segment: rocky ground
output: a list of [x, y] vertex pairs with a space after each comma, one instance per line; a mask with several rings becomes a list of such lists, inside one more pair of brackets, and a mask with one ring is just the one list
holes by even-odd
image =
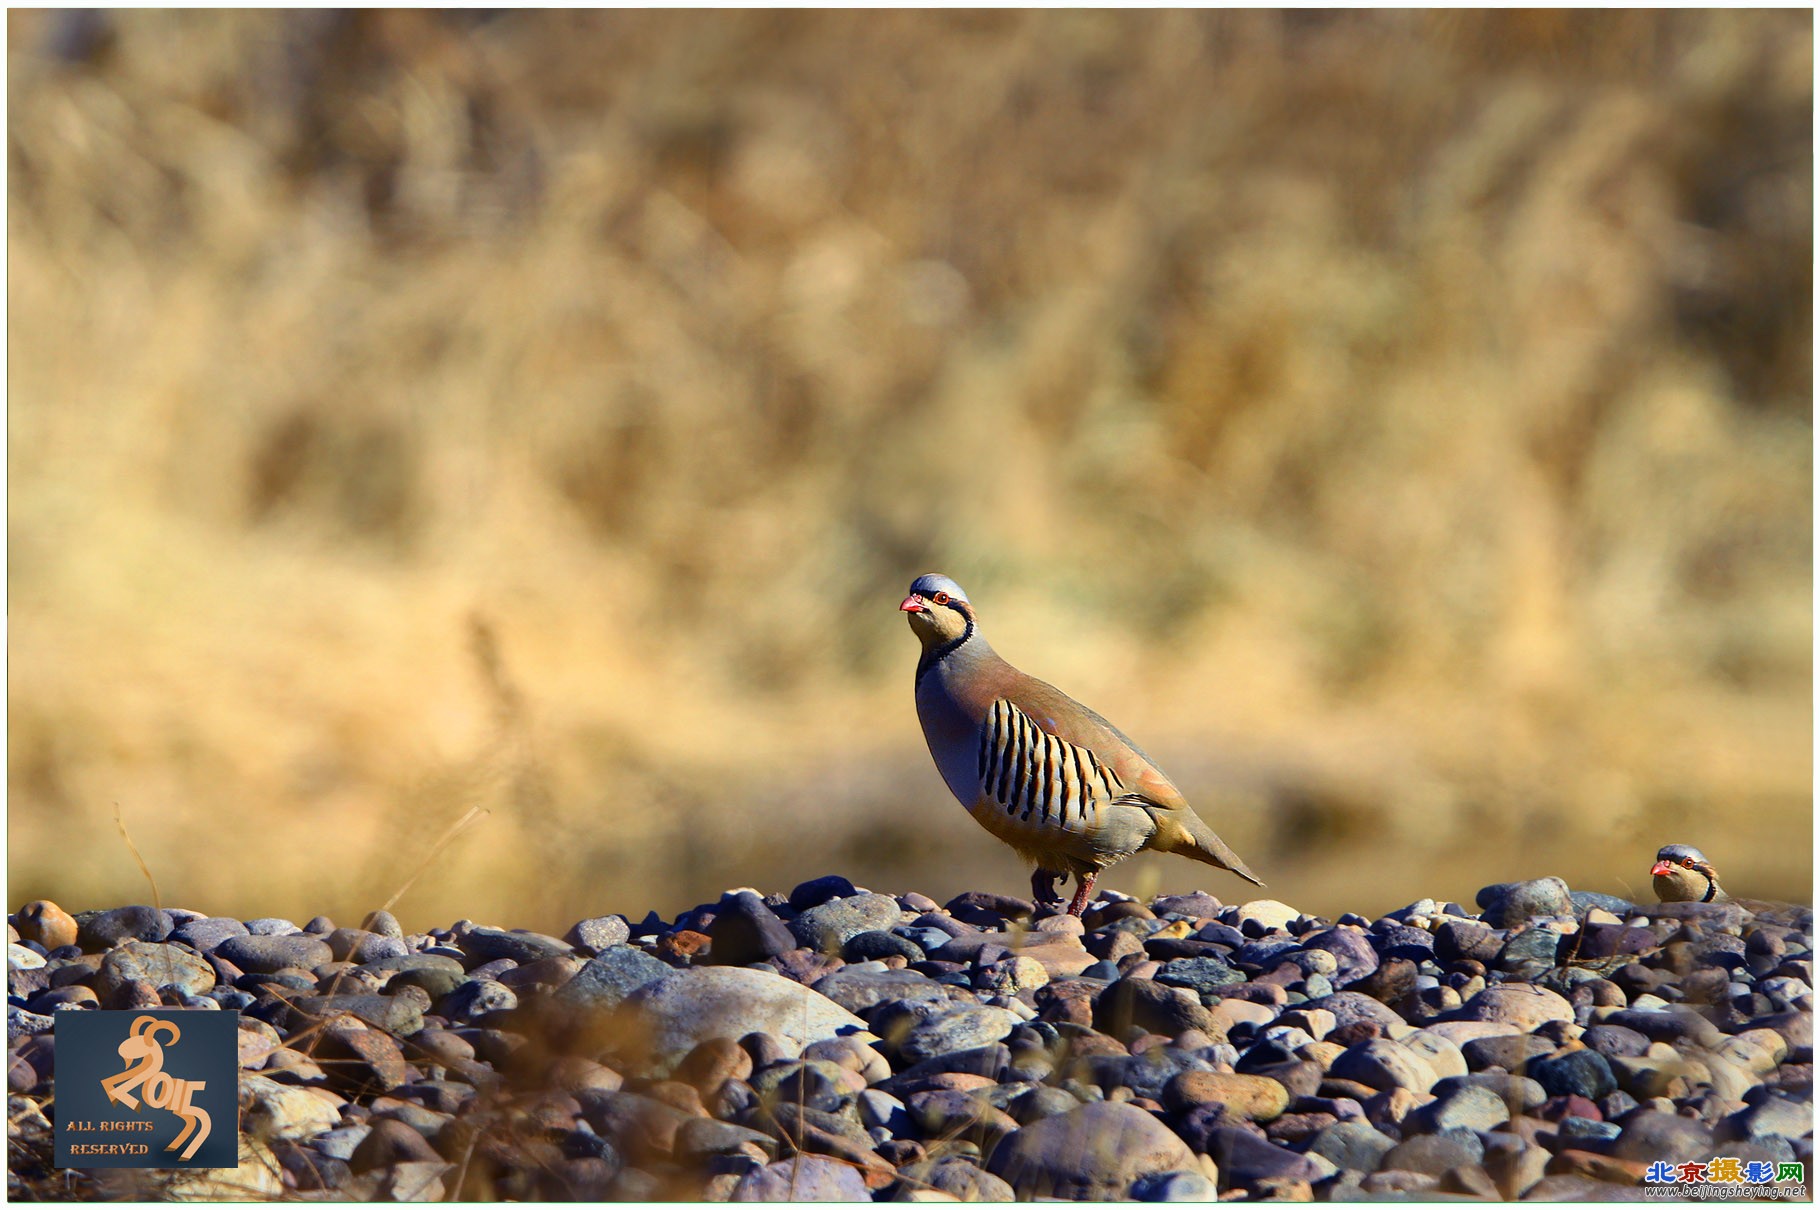
[[[1228, 906], [1202, 893], [1140, 902], [1105, 893], [1080, 921], [1004, 896], [969, 892], [942, 906], [919, 894], [876, 895], [829, 876], [776, 896], [736, 890], [675, 920], [587, 919], [559, 938], [468, 923], [408, 936], [383, 912], [352, 929], [327, 921], [240, 920], [138, 906], [74, 915], [41, 901], [14, 913], [9, 958], [9, 1190], [13, 1197], [708, 1200], [1347, 1199], [1394, 1196], [1548, 1200], [1641, 1198], [1652, 1161], [1812, 1162], [1811, 909], [1727, 904], [1633, 905], [1546, 879], [1485, 888], [1474, 911], [1426, 899], [1378, 918], [1313, 919], [1270, 899]], [[52, 1169], [55, 1011], [161, 1006], [240, 1010], [242, 1167], [207, 1174]]]

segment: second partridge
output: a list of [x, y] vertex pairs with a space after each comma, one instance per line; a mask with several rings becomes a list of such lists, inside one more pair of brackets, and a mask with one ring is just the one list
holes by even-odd
[[930, 751], [947, 786], [978, 823], [1033, 864], [1032, 888], [1039, 902], [1053, 902], [1057, 876], [1073, 874], [1078, 884], [1068, 912], [1081, 915], [1100, 871], [1145, 849], [1178, 854], [1234, 873], [1253, 884], [1263, 884], [1195, 812], [1169, 777], [1114, 725], [1055, 688], [1012, 667], [979, 635], [975, 610], [958, 583], [933, 572], [916, 578], [900, 605], [923, 648], [914, 679], [917, 711]]

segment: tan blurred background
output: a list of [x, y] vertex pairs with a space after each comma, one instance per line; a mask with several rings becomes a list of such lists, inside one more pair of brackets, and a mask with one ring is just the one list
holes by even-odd
[[[585, 914], [675, 912], [737, 884], [777, 890], [830, 871], [883, 891], [1025, 890], [1023, 869], [947, 796], [925, 752], [909, 694], [916, 647], [895, 607], [913, 574], [940, 568], [967, 586], [999, 651], [1109, 715], [1149, 749], [1281, 898], [1312, 912], [1377, 911], [1502, 880], [1559, 873], [1580, 887], [1647, 896], [1650, 855], [1666, 840], [1703, 846], [1736, 894], [1807, 899], [1812, 885], [1812, 17], [1809, 12], [1420, 13], [50, 13], [9, 13], [9, 903], [49, 895], [75, 910], [151, 897], [113, 818], [117, 807], [169, 904], [228, 914], [355, 917], [391, 897], [471, 807], [488, 812], [440, 851], [395, 908], [416, 929], [465, 918], [558, 931]], [[1236, 880], [1173, 857], [1121, 865], [1108, 885], [1250, 897]]]

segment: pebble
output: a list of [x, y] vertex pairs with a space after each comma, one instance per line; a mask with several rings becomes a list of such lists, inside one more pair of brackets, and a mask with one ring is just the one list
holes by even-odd
[[[133, 907], [72, 916], [44, 900], [12, 916], [9, 1086], [16, 1132], [32, 1130], [54, 1088], [54, 1013], [91, 1005], [238, 1007], [245, 1129], [268, 1141], [271, 1189], [310, 1198], [710, 1199], [983, 1200], [1042, 1197], [1150, 1200], [1571, 1196], [1620, 1190], [1666, 1153], [1811, 1162], [1811, 913], [1756, 914], [1735, 904], [1635, 909], [1572, 897], [1584, 926], [1576, 933], [1556, 879], [1486, 888], [1483, 918], [1430, 899], [1377, 918], [1313, 919], [1273, 900], [1226, 907], [1208, 895], [1101, 899], [1083, 922], [1006, 895], [967, 892], [940, 907], [923, 895], [875, 896], [834, 875], [774, 896], [740, 887], [675, 919], [596, 916], [556, 936], [464, 922], [418, 935], [377, 913], [356, 929]], [[99, 1194], [90, 1174], [70, 1169], [73, 1192]]]
[[990, 1155], [985, 1169], [1008, 1183], [1020, 1199], [1055, 1197], [1077, 1200], [1102, 1200], [1124, 1196], [1139, 1178], [1196, 1168], [1195, 1157], [1183, 1140], [1157, 1118], [1130, 1104], [1100, 1102], [1042, 1119], [1011, 1133]]
[[279, 934], [249, 934], [224, 938], [211, 952], [247, 973], [273, 973], [290, 969], [310, 970], [334, 960], [331, 947], [320, 938], [301, 933]]
[[53, 902], [40, 900], [26, 904], [11, 918], [21, 940], [36, 943], [47, 952], [56, 949], [77, 944], [79, 932], [77, 921], [65, 910]]
[[838, 955], [847, 941], [860, 933], [878, 930], [887, 930], [899, 923], [903, 911], [893, 897], [875, 894], [858, 894], [847, 898], [830, 900], [805, 910], [788, 924], [789, 930], [800, 944], [821, 953]]
[[865, 1029], [865, 1022], [819, 993], [770, 972], [740, 967], [694, 967], [669, 973], [634, 992], [625, 1002], [647, 1028], [651, 1068], [658, 1073], [667, 1072], [697, 1044], [712, 1037], [741, 1037], [754, 1032], [767, 1033], [789, 1044], [793, 1053], [809, 1042]]

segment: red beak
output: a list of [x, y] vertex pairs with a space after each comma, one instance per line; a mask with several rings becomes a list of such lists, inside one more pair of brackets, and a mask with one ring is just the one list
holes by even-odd
[[921, 612], [926, 611], [926, 607], [921, 597], [915, 594], [911, 594], [900, 603], [899, 610], [905, 612]]
[[1651, 872], [1653, 876], [1662, 876], [1667, 875], [1673, 872], [1674, 867], [1671, 862], [1664, 860], [1659, 860], [1652, 868]]

